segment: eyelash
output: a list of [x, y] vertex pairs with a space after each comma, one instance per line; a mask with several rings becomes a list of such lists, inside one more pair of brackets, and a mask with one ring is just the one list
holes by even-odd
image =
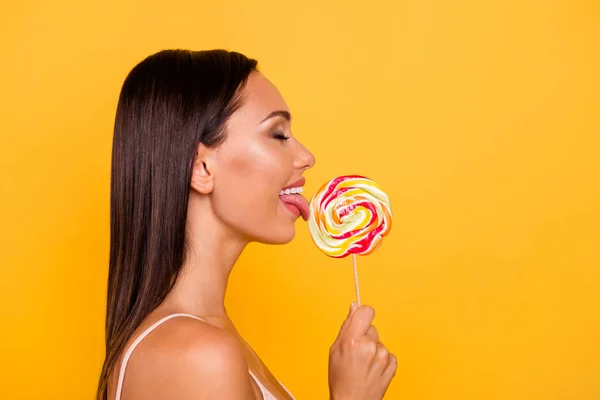
[[280, 132], [277, 132], [273, 134], [273, 137], [278, 140], [282, 141], [286, 141], [290, 139], [290, 137], [289, 136], [285, 136], [284, 134]]

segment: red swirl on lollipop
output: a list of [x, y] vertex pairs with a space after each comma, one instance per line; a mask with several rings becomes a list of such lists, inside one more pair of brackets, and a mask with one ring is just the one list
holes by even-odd
[[360, 303], [355, 255], [369, 255], [380, 246], [384, 236], [389, 233], [392, 223], [392, 214], [389, 198], [375, 182], [363, 176], [354, 175], [336, 177], [324, 185], [312, 198], [310, 204], [310, 213], [308, 224], [312, 239], [319, 249], [329, 256], [336, 258], [342, 258], [352, 254], [355, 268], [355, 276], [358, 302]]

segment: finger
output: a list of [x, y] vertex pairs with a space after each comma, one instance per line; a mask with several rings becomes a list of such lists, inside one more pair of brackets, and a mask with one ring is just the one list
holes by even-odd
[[356, 303], [352, 302], [350, 307], [349, 312], [346, 318], [343, 322], [337, 337], [336, 340], [343, 336], [347, 329], [351, 319], [353, 315], [356, 311], [357, 309]]
[[379, 341], [376, 346], [376, 350], [371, 363], [371, 368], [380, 372], [381, 373], [387, 366], [389, 362], [389, 358], [390, 354], [384, 344]]
[[379, 342], [379, 336], [376, 328], [374, 327], [376, 326], [371, 325], [368, 330], [366, 334], [367, 337], [376, 342]]
[[377, 350], [378, 343], [365, 337], [356, 340], [353, 347], [353, 351], [357, 358], [363, 364], [369, 368], [372, 366]]
[[382, 374], [382, 376], [385, 380], [389, 382], [395, 376], [397, 369], [397, 359], [394, 354], [390, 353], [389, 356], [389, 360]]
[[373, 308], [369, 306], [361, 306], [356, 310], [352, 316], [346, 330], [347, 335], [353, 338], [359, 338], [366, 335], [373, 320], [375, 315], [375, 312]]

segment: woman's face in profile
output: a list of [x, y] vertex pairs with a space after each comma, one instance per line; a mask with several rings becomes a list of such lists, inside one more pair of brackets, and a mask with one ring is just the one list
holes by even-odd
[[[275, 86], [259, 72], [252, 72], [242, 93], [242, 106], [231, 116], [226, 125], [226, 139], [211, 157], [213, 165], [214, 179], [214, 187], [211, 194], [213, 210], [218, 218], [228, 226], [250, 240], [273, 244], [290, 242], [295, 234], [295, 222], [299, 215], [299, 209], [285, 205], [280, 196], [282, 189], [291, 185], [296, 186], [305, 171], [314, 165], [316, 159], [291, 132], [291, 113], [285, 101]], [[306, 205], [305, 199], [291, 198], [292, 202], [297, 201]]]

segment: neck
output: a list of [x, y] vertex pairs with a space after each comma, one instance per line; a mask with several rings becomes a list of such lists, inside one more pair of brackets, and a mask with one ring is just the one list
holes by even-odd
[[203, 220], [202, 227], [190, 223], [187, 228], [188, 246], [184, 264], [173, 288], [167, 297], [168, 307], [179, 311], [201, 316], [226, 316], [225, 304], [225, 297], [229, 276], [234, 265], [248, 242], [242, 238], [236, 236], [220, 222], [213, 220], [213, 222], [207, 214], [207, 218], [188, 218], [188, 221]]

